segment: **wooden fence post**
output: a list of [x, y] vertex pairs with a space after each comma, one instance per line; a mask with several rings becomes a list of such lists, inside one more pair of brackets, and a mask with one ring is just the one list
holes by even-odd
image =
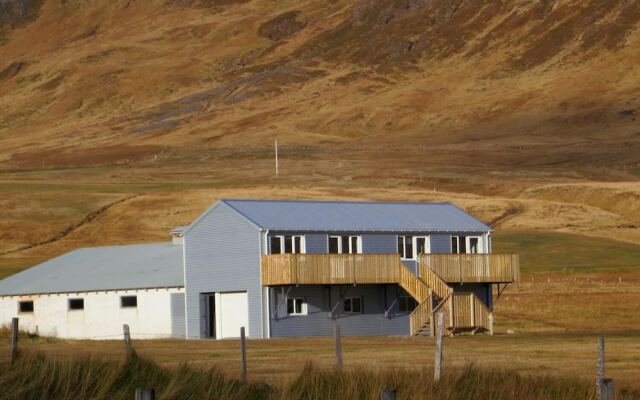
[[396, 390], [394, 389], [384, 389], [380, 394], [380, 400], [396, 400]]
[[11, 332], [10, 353], [10, 361], [12, 365], [17, 358], [18, 352], [19, 325], [19, 318], [12, 318]]
[[334, 326], [335, 340], [336, 367], [341, 370], [343, 366], [342, 353], [341, 334], [340, 325], [337, 321]]
[[605, 376], [605, 344], [604, 337], [601, 335], [598, 339], [597, 355], [596, 372], [596, 396], [597, 400], [606, 400], [602, 398], [602, 381]]
[[155, 390], [153, 389], [141, 388], [136, 388], [135, 391], [135, 400], [155, 400]]
[[130, 332], [129, 325], [125, 324], [123, 326], [124, 343], [126, 354], [127, 359], [131, 359], [132, 358], [134, 353], [130, 335]]
[[241, 327], [240, 330], [240, 341], [241, 349], [242, 371], [242, 381], [245, 382], [247, 381], [248, 377], [247, 361], [246, 354], [246, 344], [245, 331], [245, 327]]
[[434, 381], [437, 382], [440, 380], [441, 374], [443, 355], [443, 345], [444, 323], [444, 313], [438, 311], [437, 315], [436, 338], [435, 364], [434, 369]]

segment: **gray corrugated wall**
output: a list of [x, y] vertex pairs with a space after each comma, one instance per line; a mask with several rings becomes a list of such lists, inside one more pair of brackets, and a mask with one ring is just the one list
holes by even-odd
[[[273, 311], [278, 307], [278, 318], [272, 310], [270, 325], [272, 337], [311, 336], [329, 336], [334, 334], [334, 320], [329, 317], [329, 312], [335, 304], [339, 302], [341, 289], [345, 297], [362, 296], [364, 313], [352, 315], [344, 314], [336, 314], [336, 321], [340, 322], [342, 334], [352, 336], [392, 336], [409, 334], [409, 314], [399, 314], [397, 301], [393, 302], [397, 295], [405, 294], [403, 290], [395, 285], [355, 286], [306, 286], [292, 287], [288, 293], [288, 297], [305, 297], [308, 305], [308, 316], [287, 316], [285, 303], [282, 294], [282, 288], [273, 288], [270, 297], [271, 307]], [[390, 318], [384, 317], [385, 306], [391, 308]], [[336, 309], [341, 312], [341, 302]], [[288, 288], [283, 288], [286, 295]]]
[[451, 253], [451, 235], [447, 234], [431, 234], [430, 237], [430, 249], [431, 253]]
[[172, 293], [170, 296], [171, 324], [171, 337], [185, 338], [185, 293]]
[[328, 234], [305, 234], [305, 242], [306, 252], [310, 254], [324, 253], [328, 253]]
[[200, 293], [236, 291], [248, 291], [249, 315], [248, 337], [263, 338], [262, 311], [262, 301], [260, 279], [260, 234], [259, 229], [224, 203], [219, 203], [186, 232], [184, 245], [185, 257], [186, 325], [187, 338], [197, 338], [201, 337], [200, 324]]
[[362, 247], [363, 253], [389, 253], [393, 254], [398, 252], [397, 247], [397, 235], [393, 234], [362, 234]]

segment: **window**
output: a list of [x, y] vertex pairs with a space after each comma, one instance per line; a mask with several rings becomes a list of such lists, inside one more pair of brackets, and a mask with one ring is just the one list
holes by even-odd
[[480, 253], [480, 241], [478, 237], [469, 237], [468, 239], [469, 243], [468, 247], [469, 251], [467, 252], [474, 254]]
[[466, 237], [464, 236], [452, 236], [452, 253], [457, 254], [462, 254], [466, 253]]
[[399, 312], [412, 312], [417, 307], [417, 303], [415, 299], [413, 297], [407, 296], [400, 296], [398, 300]]
[[307, 315], [307, 304], [303, 298], [287, 298], [287, 313], [290, 315]]
[[457, 254], [471, 254], [482, 253], [482, 241], [480, 236], [452, 236], [452, 253]]
[[270, 250], [270, 254], [298, 254], [305, 253], [304, 238], [303, 236], [279, 235], [271, 237]]
[[83, 310], [84, 308], [84, 299], [80, 298], [75, 298], [77, 299], [69, 299], [68, 302], [68, 309], [71, 310]]
[[359, 254], [362, 252], [361, 243], [361, 236], [329, 236], [329, 253], [334, 254]]
[[345, 298], [343, 302], [343, 310], [345, 313], [354, 314], [360, 314], [363, 312], [362, 309], [362, 301], [361, 297], [351, 297], [349, 298]]
[[135, 296], [122, 296], [120, 297], [121, 303], [121, 307], [124, 308], [136, 308], [137, 306], [137, 296], [133, 295]]
[[429, 251], [429, 244], [428, 237], [400, 236], [398, 236], [398, 252], [401, 256], [402, 259], [416, 259], [418, 255], [430, 252]]
[[34, 302], [32, 301], [19, 301], [18, 304], [19, 313], [33, 313], [34, 311]]

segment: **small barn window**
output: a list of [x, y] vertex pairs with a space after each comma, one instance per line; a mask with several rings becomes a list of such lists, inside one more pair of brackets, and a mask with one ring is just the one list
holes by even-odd
[[19, 313], [33, 313], [34, 311], [34, 302], [32, 301], [19, 301], [18, 304]]
[[137, 307], [137, 296], [133, 295], [134, 296], [121, 296], [121, 307], [124, 308], [133, 308]]
[[68, 304], [69, 311], [70, 310], [84, 310], [84, 299], [82, 298], [77, 298], [73, 299], [69, 299]]
[[345, 313], [356, 314], [360, 314], [363, 312], [362, 309], [362, 298], [360, 297], [351, 297], [349, 298], [345, 298], [343, 302], [343, 310]]

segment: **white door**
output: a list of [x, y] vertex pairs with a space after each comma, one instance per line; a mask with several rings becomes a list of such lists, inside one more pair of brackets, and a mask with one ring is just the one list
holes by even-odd
[[216, 293], [216, 314], [217, 324], [216, 329], [217, 333], [216, 338], [236, 338], [240, 337], [240, 328], [245, 326], [245, 335], [249, 337], [248, 312], [248, 299], [247, 292], [231, 292], [227, 293]]

